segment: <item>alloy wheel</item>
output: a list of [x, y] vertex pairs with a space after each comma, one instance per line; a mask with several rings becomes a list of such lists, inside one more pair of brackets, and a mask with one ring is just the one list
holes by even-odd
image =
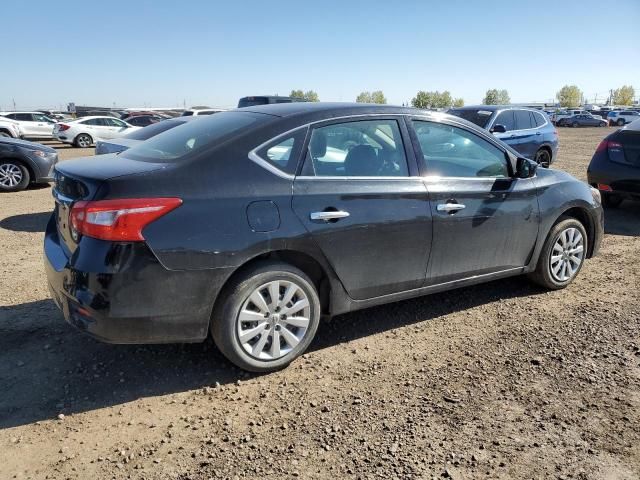
[[559, 282], [565, 282], [573, 278], [580, 268], [584, 258], [584, 239], [582, 233], [573, 226], [562, 231], [557, 237], [551, 252], [550, 261], [550, 268], [552, 277]]
[[91, 143], [91, 141], [89, 137], [85, 135], [80, 135], [78, 138], [78, 145], [82, 148], [86, 148], [90, 147]]
[[23, 180], [23, 173], [21, 169], [17, 165], [10, 163], [5, 164], [0, 164], [0, 185], [4, 187], [9, 188], [15, 187], [20, 184]]
[[245, 301], [242, 306], [236, 320], [238, 339], [244, 350], [254, 358], [267, 361], [276, 360], [290, 353], [303, 339], [309, 327], [311, 319], [311, 308], [309, 300], [302, 287], [291, 281], [285, 280], [275, 280], [262, 285], [254, 290]]

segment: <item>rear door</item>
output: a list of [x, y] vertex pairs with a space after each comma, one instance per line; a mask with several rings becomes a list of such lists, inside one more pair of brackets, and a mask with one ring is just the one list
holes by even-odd
[[402, 117], [372, 117], [326, 122], [312, 126], [301, 174], [294, 180], [293, 209], [336, 272], [350, 296], [355, 299], [365, 299], [419, 287], [424, 283], [426, 267], [431, 243], [431, 214], [426, 187], [418, 174], [412, 149], [408, 147], [406, 126]]
[[527, 264], [536, 241], [538, 231], [539, 213], [534, 179], [512, 179], [508, 159], [503, 149], [476, 133], [460, 126], [439, 123], [413, 118], [413, 124], [426, 185], [430, 195], [433, 224], [433, 241], [427, 275], [429, 284], [437, 284], [490, 273], [520, 269]]
[[49, 118], [43, 114], [31, 114], [34, 122], [34, 130], [38, 136], [43, 137], [48, 137], [52, 136], [54, 124], [56, 123]]
[[538, 128], [532, 116], [532, 113], [527, 110], [515, 110], [514, 112], [517, 130], [516, 132], [517, 138], [518, 151], [524, 156], [530, 159], [534, 159], [539, 146], [543, 142], [542, 133]]

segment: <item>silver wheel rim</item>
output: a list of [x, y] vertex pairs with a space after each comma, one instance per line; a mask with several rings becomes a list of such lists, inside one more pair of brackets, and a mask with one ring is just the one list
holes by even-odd
[[20, 184], [23, 180], [23, 173], [21, 169], [15, 164], [0, 164], [0, 184], [4, 187], [14, 187]]
[[90, 142], [87, 136], [83, 135], [81, 135], [78, 139], [78, 141], [79, 145], [83, 148], [90, 146]]
[[550, 268], [552, 276], [556, 281], [565, 282], [573, 278], [579, 269], [583, 261], [584, 255], [584, 239], [582, 233], [576, 228], [571, 227], [562, 231], [557, 237], [552, 250], [550, 258]]
[[302, 340], [307, 332], [310, 324], [311, 307], [307, 296], [302, 288], [294, 282], [286, 280], [275, 280], [262, 285], [254, 290], [244, 302], [237, 317], [237, 336], [242, 347], [251, 357], [264, 361], [270, 361], [279, 359], [290, 353]]

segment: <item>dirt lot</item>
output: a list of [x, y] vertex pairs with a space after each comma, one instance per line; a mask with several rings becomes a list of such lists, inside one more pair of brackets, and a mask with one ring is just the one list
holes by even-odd
[[[256, 478], [492, 478], [640, 479], [640, 203], [627, 202], [618, 210], [606, 211], [606, 239], [600, 256], [588, 262], [576, 282], [564, 291], [547, 293], [518, 278], [416, 299], [345, 315], [323, 323], [309, 353], [282, 372], [263, 376], [248, 376], [228, 364], [212, 345], [112, 346], [96, 342], [66, 325], [48, 295], [41, 257], [42, 234], [53, 202], [48, 187], [0, 197], [0, 465], [0, 478], [128, 478], [161, 479]], [[609, 129], [561, 129], [561, 152], [556, 166], [584, 179], [590, 155]], [[62, 147], [62, 159], [90, 153]]]

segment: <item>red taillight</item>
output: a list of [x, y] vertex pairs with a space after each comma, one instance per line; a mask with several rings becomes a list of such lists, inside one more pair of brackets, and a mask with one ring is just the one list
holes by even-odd
[[608, 145], [608, 141], [607, 139], [603, 139], [599, 144], [596, 149], [596, 153], [602, 153], [607, 150]]
[[612, 190], [612, 189], [609, 185], [603, 184], [598, 183], [597, 186], [598, 190], [607, 192], [611, 192]]
[[64, 131], [69, 129], [70, 127], [69, 125], [63, 124], [59, 124], [58, 129], [58, 131]]
[[121, 199], [94, 201], [78, 201], [71, 210], [71, 226], [79, 234], [99, 239], [114, 241], [144, 241], [142, 230], [149, 224], [182, 204], [182, 200], [178, 198], [145, 198], [141, 199]]

